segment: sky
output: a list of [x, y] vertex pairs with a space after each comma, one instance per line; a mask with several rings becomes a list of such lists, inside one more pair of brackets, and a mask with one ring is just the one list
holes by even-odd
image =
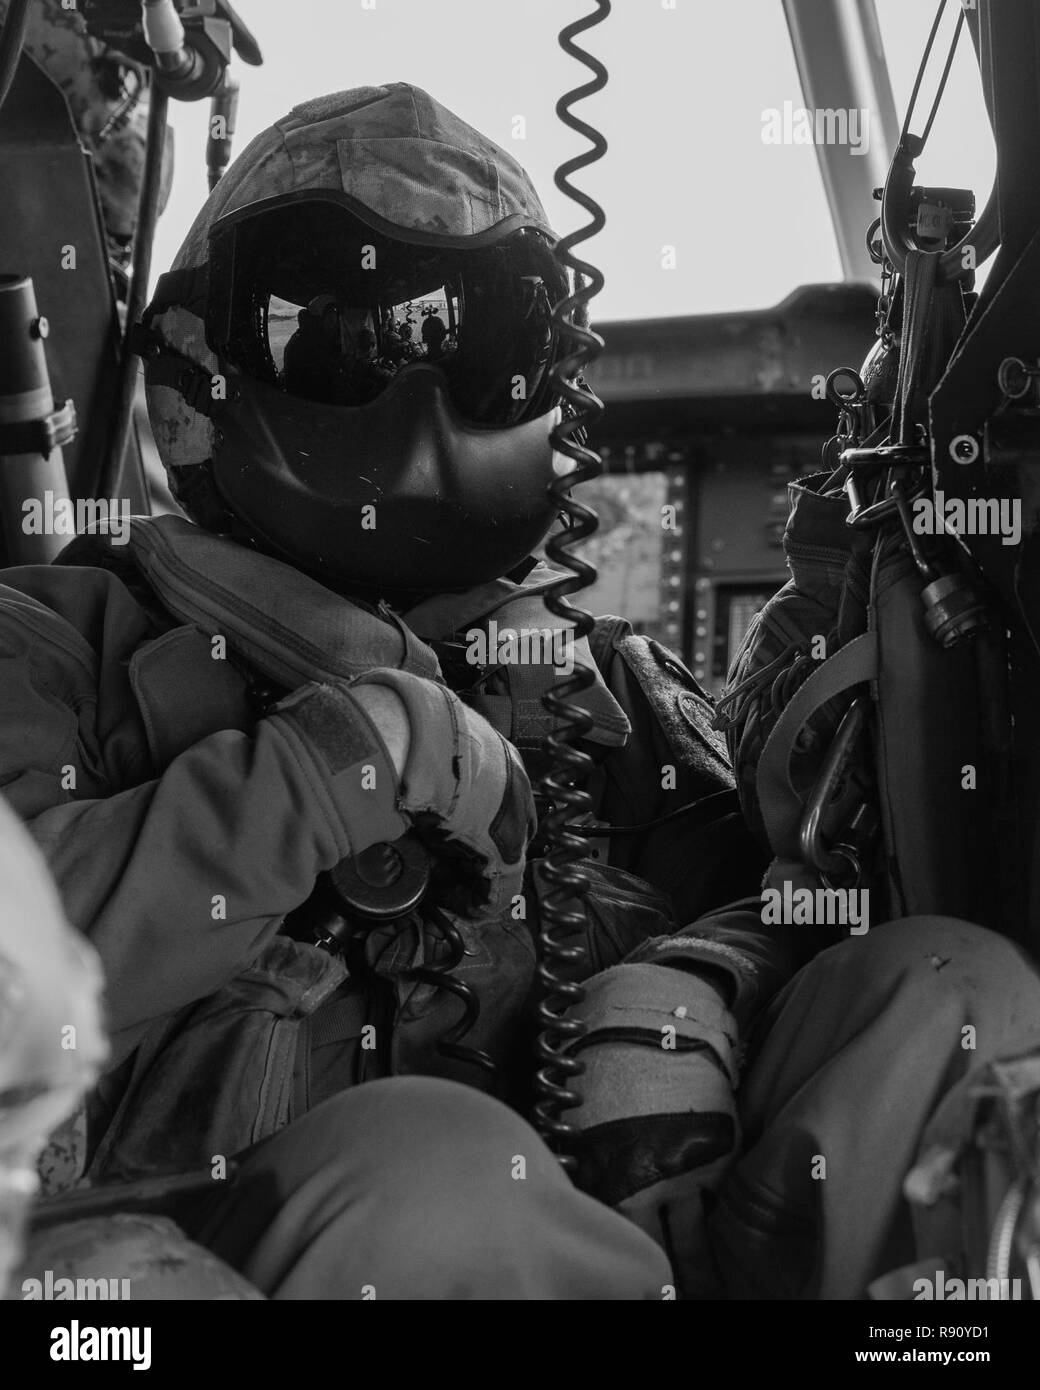
[[[591, 306], [595, 320], [660, 317], [767, 307], [801, 284], [839, 280], [841, 270], [813, 147], [763, 143], [763, 111], [803, 102], [780, 0], [614, 0], [611, 15], [580, 41], [604, 61], [610, 74], [607, 89], [577, 106], [576, 113], [603, 131], [610, 147], [603, 161], [573, 178], [605, 206], [607, 229], [577, 250], [603, 270], [607, 285]], [[588, 148], [584, 139], [562, 125], [555, 113], [556, 100], [590, 74], [558, 48], [559, 28], [594, 7], [586, 0], [235, 0], [266, 56], [261, 69], [234, 64], [241, 88], [235, 152], [300, 100], [353, 86], [403, 81], [418, 85], [516, 156], [534, 179], [555, 229], [562, 234], [584, 224], [587, 215], [553, 185], [557, 163]], [[929, 146], [917, 165], [919, 182], [974, 188], [980, 207], [993, 181], [994, 157], [971, 44], [965, 31]], [[170, 107], [176, 142], [175, 186], [155, 240], [153, 275], [166, 270], [206, 194], [204, 154], [209, 103], [174, 103]], [[878, 11], [900, 119], [935, 9], [934, 0], [878, 0]], [[929, 104], [945, 51], [943, 47], [921, 96]], [[513, 139], [516, 116], [524, 116], [525, 139]], [[943, 33], [952, 33], [954, 0]]]

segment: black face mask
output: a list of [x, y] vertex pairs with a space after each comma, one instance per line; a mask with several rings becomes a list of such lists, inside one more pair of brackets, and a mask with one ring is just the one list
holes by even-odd
[[550, 434], [555, 411], [508, 429], [488, 430], [467, 425], [456, 412], [437, 367], [419, 364], [397, 376], [368, 407], [345, 407], [306, 401], [229, 370], [229, 401], [215, 417], [217, 444], [210, 466], [212, 484], [223, 504], [262, 549], [324, 579], [340, 590], [387, 598], [466, 589], [509, 573], [535, 549], [553, 525], [556, 507], [547, 489], [554, 476]]

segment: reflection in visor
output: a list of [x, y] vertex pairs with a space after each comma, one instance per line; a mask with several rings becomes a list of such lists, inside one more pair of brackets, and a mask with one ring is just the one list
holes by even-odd
[[458, 353], [458, 300], [445, 289], [440, 294], [407, 301], [391, 307], [357, 308], [340, 302], [334, 294], [321, 295], [302, 307], [272, 296], [268, 306], [267, 341], [282, 386], [289, 393], [325, 403], [348, 406], [369, 405], [401, 368], [415, 362], [437, 364], [450, 373], [452, 357]]
[[227, 285], [226, 340], [209, 344], [241, 369], [298, 397], [339, 406], [360, 407], [371, 404], [399, 373], [416, 363], [436, 366], [442, 373], [454, 408], [465, 421], [502, 427], [544, 414], [557, 403], [547, 376], [558, 354], [551, 309], [568, 293], [568, 286], [545, 238], [533, 230], [517, 231], [495, 246], [465, 251], [433, 249], [394, 241], [371, 230], [341, 207], [327, 204], [296, 204], [234, 224], [213, 242], [214, 283]]

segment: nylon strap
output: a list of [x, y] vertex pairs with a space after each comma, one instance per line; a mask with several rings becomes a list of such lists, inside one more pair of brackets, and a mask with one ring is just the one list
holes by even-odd
[[939, 253], [911, 250], [907, 256], [904, 279], [903, 334], [895, 401], [892, 436], [896, 443], [915, 444], [915, 426], [918, 421], [917, 398], [928, 333], [934, 330], [932, 306], [939, 257]]

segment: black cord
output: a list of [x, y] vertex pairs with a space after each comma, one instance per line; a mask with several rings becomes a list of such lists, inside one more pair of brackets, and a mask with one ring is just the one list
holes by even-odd
[[[901, 131], [900, 144], [904, 144], [908, 138], [910, 124], [930, 55], [946, 5], [946, 0], [940, 0], [916, 76]], [[947, 81], [964, 21], [964, 11], [960, 10], [944, 68], [923, 133], [919, 138], [918, 152], [924, 147], [936, 115]]]
[[[882, 238], [885, 252], [895, 271], [904, 274], [908, 252], [917, 245], [909, 239], [906, 226], [915, 171], [913, 162], [923, 150], [943, 95], [964, 20], [964, 10], [960, 12], [942, 75], [922, 137], [910, 135], [909, 128], [930, 54], [947, 0], [940, 1], [917, 74], [899, 139], [885, 184], [881, 214]], [[949, 283], [964, 277], [996, 250], [1001, 240], [996, 181], [986, 204], [973, 227], [954, 245], [940, 252], [939, 283]], [[970, 245], [974, 251], [974, 263], [969, 266], [964, 263], [964, 249]]]
[[964, 11], [962, 9], [959, 14], [943, 71], [926, 125], [920, 138], [922, 147], [926, 143], [940, 103], [954, 59], [960, 35], [965, 19]]
[[158, 219], [169, 97], [154, 81], [150, 86], [145, 162], [134, 238], [132, 269], [127, 300], [118, 392], [107, 454], [103, 460], [97, 495], [105, 497], [118, 497], [131, 428], [137, 381], [139, 356], [131, 345], [133, 331], [139, 322], [146, 306], [155, 230]]
[[28, 27], [28, 20], [33, 0], [11, 0], [3, 28], [0, 32], [0, 110], [6, 101], [16, 75]]
[[428, 924], [438, 929], [449, 950], [448, 958], [442, 963], [413, 968], [407, 971], [407, 978], [451, 993], [463, 1006], [463, 1016], [437, 1041], [436, 1048], [441, 1056], [475, 1066], [497, 1082], [498, 1068], [493, 1058], [484, 1050], [463, 1044], [461, 1040], [475, 1026], [480, 1014], [480, 1001], [474, 989], [451, 974], [464, 961], [465, 943], [461, 933], [445, 912], [431, 905], [424, 905], [422, 913]]
[[567, 826], [572, 833], [589, 838], [609, 838], [620, 836], [643, 834], [678, 819], [695, 815], [700, 824], [707, 824], [728, 814], [740, 812], [740, 804], [737, 792], [731, 788], [698, 799], [648, 822], [631, 826], [615, 826], [608, 824], [577, 825], [572, 823]]

